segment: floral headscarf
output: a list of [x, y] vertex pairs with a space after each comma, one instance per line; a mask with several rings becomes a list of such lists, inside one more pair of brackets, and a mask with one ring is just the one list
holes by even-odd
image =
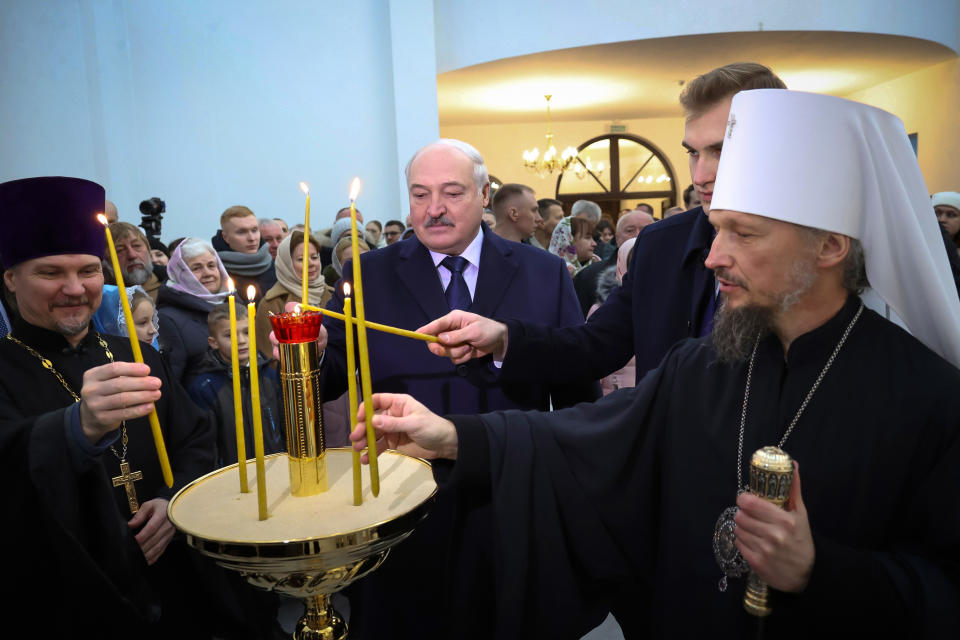
[[572, 277], [581, 267], [578, 260], [570, 221], [572, 217], [568, 216], [563, 218], [556, 226], [552, 234], [548, 249], [549, 252], [563, 259]]

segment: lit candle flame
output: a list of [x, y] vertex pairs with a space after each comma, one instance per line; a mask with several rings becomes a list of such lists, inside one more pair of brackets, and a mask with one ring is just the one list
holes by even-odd
[[256, 296], [256, 287], [253, 285], [249, 285], [247, 289], [247, 299], [249, 302], [253, 302]]
[[296, 315], [300, 315], [302, 312], [302, 308], [300, 304], [296, 304], [294, 308], [293, 309], [293, 313]]
[[349, 199], [351, 201], [355, 201], [359, 193], [361, 186], [361, 182], [359, 178], [355, 177], [351, 183]]
[[228, 276], [227, 287], [228, 291], [233, 292], [237, 291], [236, 290], [234, 281], [230, 278]]
[[345, 282], [343, 285], [343, 292], [345, 296], [350, 296], [351, 294], [351, 288], [349, 283]]
[[96, 217], [97, 217], [98, 221], [105, 226], [108, 226], [109, 222], [107, 218], [103, 213], [99, 213]]
[[299, 187], [304, 194], [308, 194], [309, 196], [310, 189], [309, 185], [306, 182], [302, 181], [300, 182], [299, 183]]

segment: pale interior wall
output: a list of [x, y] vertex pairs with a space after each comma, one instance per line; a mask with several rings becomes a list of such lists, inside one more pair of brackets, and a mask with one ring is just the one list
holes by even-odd
[[[523, 149], [538, 147], [543, 152], [546, 122], [539, 124], [521, 123], [497, 125], [452, 125], [440, 127], [441, 136], [463, 140], [475, 146], [483, 155], [490, 173], [506, 182], [515, 182], [528, 185], [536, 191], [538, 197], [554, 197], [556, 193], [556, 175], [542, 178], [522, 167], [522, 155]], [[682, 204], [681, 193], [690, 182], [686, 153], [681, 144], [684, 127], [683, 117], [670, 118], [639, 119], [616, 121], [627, 126], [626, 133], [640, 137], [655, 145], [667, 158], [675, 177], [674, 188], [678, 203]], [[558, 152], [569, 146], [576, 147], [587, 140], [608, 133], [611, 121], [554, 122], [552, 127]]]
[[[844, 97], [866, 103], [892, 112], [903, 120], [908, 133], [918, 133], [918, 160], [930, 192], [960, 189], [960, 107], [960, 58], [929, 67]], [[518, 123], [495, 125], [452, 125], [439, 127], [441, 136], [460, 139], [475, 145], [483, 155], [491, 173], [506, 182], [518, 182], [535, 188], [538, 197], [554, 197], [556, 193], [556, 176], [541, 178], [523, 168], [521, 154], [524, 149], [536, 146], [543, 150], [546, 127], [545, 123]], [[683, 134], [684, 122], [682, 117], [617, 121], [627, 125], [627, 132], [649, 140], [667, 156], [676, 177], [675, 189], [678, 203], [683, 189], [690, 183], [686, 153], [680, 144]], [[556, 145], [560, 151], [568, 145], [577, 146], [589, 139], [609, 132], [610, 121], [553, 122]]]
[[846, 97], [889, 111], [902, 119], [908, 133], [918, 133], [918, 160], [930, 193], [948, 190], [960, 192], [960, 82], [960, 58], [935, 65], [855, 93]]

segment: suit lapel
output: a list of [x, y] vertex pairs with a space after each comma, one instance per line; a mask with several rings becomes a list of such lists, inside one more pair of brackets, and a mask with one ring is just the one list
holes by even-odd
[[492, 318], [497, 310], [519, 266], [516, 261], [513, 250], [508, 243], [486, 229], [484, 224], [484, 236], [480, 260], [478, 279], [473, 303], [469, 312]]
[[396, 271], [401, 282], [407, 289], [411, 297], [421, 308], [426, 316], [431, 320], [445, 315], [449, 310], [438, 274], [427, 249], [415, 239], [410, 239], [401, 249]]

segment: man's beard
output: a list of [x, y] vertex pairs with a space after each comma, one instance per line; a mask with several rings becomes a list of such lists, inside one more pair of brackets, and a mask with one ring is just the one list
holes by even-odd
[[129, 266], [123, 270], [123, 275], [125, 284], [134, 285], [141, 285], [147, 282], [152, 274], [152, 261], [146, 260], [142, 268], [134, 268], [132, 271]]
[[80, 334], [87, 330], [93, 313], [93, 309], [89, 308], [90, 303], [88, 297], [84, 296], [79, 298], [71, 298], [59, 304], [52, 306], [87, 306], [86, 312], [82, 313], [80, 317], [74, 317], [54, 320], [56, 330], [63, 335], [68, 336], [75, 336]]
[[[813, 261], [797, 259], [792, 266], [787, 290], [772, 295], [770, 303], [766, 304], [756, 303], [736, 309], [727, 308], [726, 300], [722, 300], [715, 319], [711, 337], [711, 344], [721, 362], [730, 364], [744, 361], [749, 358], [757, 341], [767, 335], [773, 328], [777, 315], [788, 312], [810, 289], [816, 281], [817, 274]], [[744, 286], [742, 282], [726, 273], [721, 269], [717, 269], [718, 276]]]

